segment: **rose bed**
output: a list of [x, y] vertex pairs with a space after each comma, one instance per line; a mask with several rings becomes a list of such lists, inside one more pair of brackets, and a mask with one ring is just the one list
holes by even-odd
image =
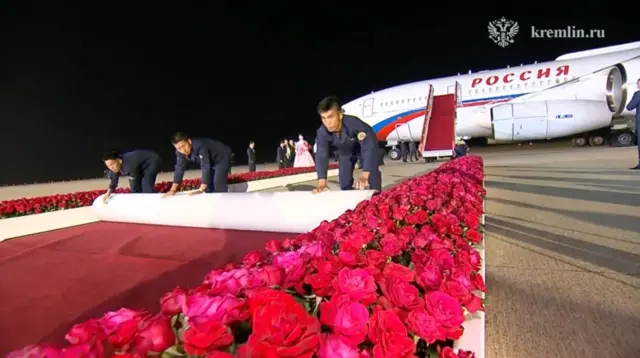
[[[105, 189], [79, 192], [66, 194], [53, 195], [41, 197], [25, 198], [2, 201], [0, 203], [0, 219], [9, 218], [41, 213], [82, 207], [91, 206], [95, 199], [106, 191], [106, 181], [105, 184]], [[232, 174], [228, 176], [228, 183], [233, 184], [300, 174], [315, 172], [315, 167], [307, 167], [305, 168], [291, 168], [269, 171], [260, 171], [249, 173]], [[201, 183], [200, 179], [184, 180], [179, 190], [186, 191], [198, 189]], [[155, 185], [156, 192], [167, 192], [170, 188], [173, 182], [161, 182]], [[130, 192], [129, 188], [118, 188], [115, 193], [125, 193]], [[330, 169], [336, 169], [338, 164], [330, 164]]]
[[177, 288], [160, 299], [160, 313], [154, 315], [124, 308], [73, 326], [65, 338], [71, 345], [62, 349], [45, 346], [30, 346], [12, 353], [9, 357], [141, 357], [147, 356], [228, 358], [317, 357], [391, 358], [400, 357], [474, 357], [474, 352], [453, 350], [453, 342], [462, 336], [464, 316], [484, 309], [480, 294], [486, 290], [481, 272], [481, 258], [477, 248], [483, 239], [480, 217], [483, 213], [482, 158], [471, 156], [448, 162], [429, 174], [411, 179], [359, 205], [331, 222], [325, 222], [313, 231], [283, 240], [267, 242], [265, 250], [248, 253], [241, 263], [210, 271], [200, 286], [190, 289]]

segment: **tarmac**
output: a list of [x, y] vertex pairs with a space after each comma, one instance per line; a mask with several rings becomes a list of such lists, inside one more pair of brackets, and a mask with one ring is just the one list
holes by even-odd
[[[636, 164], [638, 148], [573, 148], [558, 143], [472, 148], [472, 153], [485, 158], [487, 198], [486, 237], [487, 292], [486, 311], [486, 357], [497, 358], [541, 357], [588, 358], [640, 357], [640, 172], [626, 169]], [[23, 187], [0, 187], [0, 200], [13, 197], [44, 195], [55, 193], [105, 188], [107, 179], [75, 183], [71, 182]], [[401, 163], [387, 161], [383, 169], [383, 186], [390, 187], [418, 174], [428, 172], [442, 163]], [[316, 185], [314, 181], [274, 189], [270, 191], [310, 190]], [[338, 190], [336, 178], [330, 178], [330, 189]], [[198, 171], [189, 174], [197, 177]]]
[[[477, 154], [485, 158], [487, 196], [486, 231], [487, 298], [486, 303], [486, 357], [493, 358], [589, 358], [640, 357], [640, 172], [626, 169], [636, 164], [638, 148], [573, 148], [556, 143], [507, 146], [478, 149]], [[383, 167], [383, 185], [388, 188], [408, 178], [433, 169], [437, 164], [391, 162]], [[312, 190], [315, 181], [272, 190]], [[330, 188], [338, 190], [336, 178], [330, 178]]]

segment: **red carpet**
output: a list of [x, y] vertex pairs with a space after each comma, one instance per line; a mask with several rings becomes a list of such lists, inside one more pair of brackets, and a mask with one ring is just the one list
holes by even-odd
[[112, 223], [97, 223], [0, 242], [0, 292], [2, 299], [0, 307], [0, 356], [25, 345], [41, 342], [63, 343], [63, 337], [73, 324], [122, 307], [158, 311], [160, 297], [177, 286], [190, 287], [199, 284], [210, 270], [231, 262], [237, 262], [249, 251], [262, 248], [265, 242], [272, 239], [283, 239], [291, 234], [168, 227]]
[[434, 96], [433, 107], [430, 120], [428, 124], [428, 128], [425, 146], [425, 151], [434, 150], [449, 150], [454, 148], [455, 133], [456, 99], [455, 94], [448, 95]]

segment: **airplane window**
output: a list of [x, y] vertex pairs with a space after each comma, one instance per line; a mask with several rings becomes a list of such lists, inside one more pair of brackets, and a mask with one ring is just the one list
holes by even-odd
[[540, 85], [543, 86], [544, 85], [544, 81], [540, 81]]
[[516, 88], [520, 88], [520, 84], [518, 84], [520, 83], [516, 84]]
[[549, 80], [547, 81], [550, 86], [552, 84], [552, 80]]
[[485, 91], [484, 87], [482, 90], [483, 94]]
[[564, 82], [567, 82], [568, 80], [568, 79], [566, 76], [564, 79]]
[[556, 79], [556, 84], [559, 84], [560, 83], [560, 79]]
[[399, 104], [401, 102], [398, 100], [396, 100], [396, 104]]
[[406, 102], [405, 101], [404, 98], [401, 102], [402, 103]]
[[503, 86], [503, 90], [506, 91], [507, 91], [507, 86]]
[[477, 88], [475, 92], [476, 92], [477, 95], [479, 92], [479, 90]]
[[573, 76], [572, 79], [575, 79], [576, 77], [577, 76]]
[[500, 91], [500, 87], [496, 87], [496, 92], [499, 92]]
[[492, 92], [492, 88], [491, 87], [487, 90], [490, 92]]
[[528, 87], [528, 83], [525, 83], [524, 86], [526, 89]]

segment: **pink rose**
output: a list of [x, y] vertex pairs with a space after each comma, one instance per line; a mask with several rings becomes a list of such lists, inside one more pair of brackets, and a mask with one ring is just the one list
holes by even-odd
[[438, 340], [445, 340], [446, 338], [445, 334], [440, 329], [440, 323], [436, 321], [436, 319], [423, 309], [419, 308], [411, 311], [407, 317], [407, 324], [409, 331], [410, 331], [426, 341], [429, 345]]
[[203, 294], [194, 294], [192, 295], [183, 295], [180, 302], [183, 314], [189, 318], [197, 318], [205, 317], [212, 320], [219, 321], [224, 324], [243, 320], [248, 318], [248, 311], [244, 301], [242, 301], [232, 295], [218, 296], [213, 297]]
[[459, 302], [454, 298], [443, 292], [437, 291], [433, 291], [426, 294], [425, 299], [425, 311], [435, 318], [435, 319], [440, 325], [448, 339], [456, 340], [462, 335], [462, 330], [461, 326], [464, 321], [464, 317], [463, 310]]
[[360, 302], [366, 305], [376, 302], [377, 296], [377, 286], [374, 278], [367, 270], [361, 269], [352, 269], [344, 268], [338, 272], [337, 279], [334, 284], [336, 291], [340, 294], [347, 294], [352, 300]]
[[361, 358], [357, 346], [340, 335], [332, 334], [326, 334], [321, 337], [320, 349], [318, 353], [318, 358], [333, 358], [337, 357], [344, 358]]
[[361, 343], [365, 340], [367, 333], [367, 324], [369, 317], [368, 309], [362, 304], [358, 302], [350, 300], [349, 295], [334, 295], [329, 302], [322, 302], [320, 308], [320, 319], [321, 323], [332, 328], [333, 333], [341, 335], [350, 342], [357, 345]]
[[246, 289], [251, 289], [256, 288], [262, 285], [262, 281], [248, 270], [244, 268], [239, 269], [235, 269], [222, 273], [209, 282], [211, 282], [211, 293], [219, 295], [229, 294], [234, 296], [240, 293], [241, 290]]
[[454, 265], [454, 261], [452, 256], [449, 250], [443, 249], [430, 250], [429, 254], [430, 258], [442, 269], [448, 270], [452, 269]]
[[384, 276], [388, 278], [393, 277], [405, 280], [405, 281], [412, 282], [415, 277], [415, 271], [405, 266], [395, 263], [391, 262], [385, 266], [383, 272]]
[[418, 275], [417, 280], [418, 284], [424, 289], [428, 291], [437, 289], [443, 281], [443, 276], [440, 270], [436, 265], [430, 263], [423, 266]]
[[272, 259], [274, 265], [285, 270], [284, 287], [290, 287], [295, 285], [303, 278], [305, 271], [305, 261], [300, 253], [292, 251], [288, 252], [285, 252], [274, 255]]
[[320, 241], [316, 241], [308, 245], [304, 246], [297, 250], [299, 253], [304, 254], [308, 254], [312, 257], [321, 257], [323, 253], [323, 249], [322, 242]]

